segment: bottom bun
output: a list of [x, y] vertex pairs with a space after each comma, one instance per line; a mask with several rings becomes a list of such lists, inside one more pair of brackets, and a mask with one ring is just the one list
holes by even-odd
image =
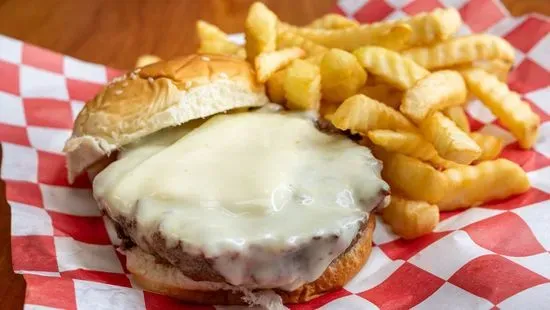
[[372, 247], [372, 236], [375, 225], [375, 215], [371, 214], [351, 246], [331, 263], [322, 275], [315, 281], [304, 285], [293, 291], [284, 291], [279, 289], [269, 290], [249, 290], [223, 283], [211, 282], [196, 282], [186, 277], [175, 267], [156, 263], [154, 257], [134, 248], [127, 253], [127, 268], [133, 275], [133, 279], [146, 290], [164, 295], [170, 296], [189, 303], [216, 305], [262, 305], [269, 309], [274, 308], [275, 304], [288, 303], [299, 303], [306, 302], [328, 292], [340, 289], [359, 272], [369, 257]]

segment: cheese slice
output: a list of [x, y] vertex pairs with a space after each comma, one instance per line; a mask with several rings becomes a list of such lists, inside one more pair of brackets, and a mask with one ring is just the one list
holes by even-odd
[[154, 234], [161, 234], [169, 247], [181, 246], [187, 253], [204, 257], [212, 263], [212, 267], [230, 284], [251, 287], [294, 289], [319, 277], [331, 262], [351, 244], [362, 222], [380, 198], [380, 192], [389, 188], [380, 177], [380, 165], [367, 148], [360, 146], [343, 136], [325, 134], [316, 129], [312, 121], [290, 114], [256, 113], [241, 113], [213, 117], [200, 126], [189, 124], [155, 134], [122, 150], [119, 160], [110, 165], [94, 179], [93, 188], [96, 197], [115, 221], [122, 218], [135, 222], [138, 233], [131, 238], [142, 248], [146, 249]]

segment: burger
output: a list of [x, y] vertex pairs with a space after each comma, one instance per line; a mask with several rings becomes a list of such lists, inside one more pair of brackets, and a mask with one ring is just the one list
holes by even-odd
[[73, 133], [65, 147], [70, 181], [86, 171], [93, 180], [93, 194], [101, 210], [113, 221], [127, 258], [127, 267], [136, 282], [147, 290], [198, 304], [250, 304], [275, 308], [283, 303], [300, 303], [340, 288], [359, 272], [369, 256], [375, 223], [373, 212], [384, 204], [390, 187], [380, 178], [381, 165], [367, 147], [357, 144], [344, 133], [328, 130], [322, 121], [304, 113], [290, 112], [270, 103], [249, 64], [237, 58], [215, 55], [192, 55], [143, 67], [114, 80], [83, 108], [75, 121]]

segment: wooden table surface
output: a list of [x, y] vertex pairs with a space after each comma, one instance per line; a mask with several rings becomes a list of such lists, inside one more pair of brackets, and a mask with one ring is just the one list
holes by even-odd
[[[78, 0], [0, 0], [0, 33], [85, 60], [103, 64], [121, 69], [131, 69], [140, 54], [154, 54], [164, 58], [191, 53], [196, 50], [197, 42], [194, 25], [198, 18], [214, 23], [228, 33], [242, 32], [248, 6], [254, 1], [250, 0], [98, 0], [91, 1]], [[24, 282], [21, 277], [12, 273], [11, 268], [9, 208], [5, 200], [4, 182], [0, 182], [0, 309], [21, 309], [24, 295]], [[334, 4], [335, 0], [274, 0], [264, 2], [283, 20], [301, 26], [330, 11]], [[550, 16], [550, 0], [502, 0], [515, 16], [534, 11]]]

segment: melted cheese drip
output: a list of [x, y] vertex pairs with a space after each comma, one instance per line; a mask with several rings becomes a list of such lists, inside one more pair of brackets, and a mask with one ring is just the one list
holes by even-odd
[[367, 148], [358, 145], [343, 136], [327, 135], [317, 130], [311, 121], [296, 116], [265, 113], [242, 113], [215, 116], [194, 130], [195, 124], [185, 125], [153, 135], [123, 150], [119, 160], [109, 166], [94, 179], [94, 193], [113, 218], [135, 218], [140, 236], [132, 238], [141, 247], [147, 249], [147, 245], [140, 240], [151, 242], [153, 233], [160, 231], [171, 248], [181, 244], [187, 253], [204, 256], [212, 263], [213, 268], [231, 284], [252, 287], [294, 289], [319, 277], [331, 262], [350, 245], [361, 224], [380, 197], [380, 191], [389, 187], [380, 179], [379, 165]]

